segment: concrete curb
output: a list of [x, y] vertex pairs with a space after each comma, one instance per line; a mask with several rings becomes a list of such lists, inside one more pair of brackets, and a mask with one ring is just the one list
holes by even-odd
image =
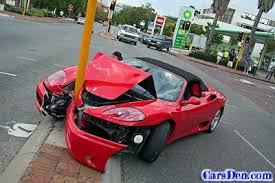
[[18, 183], [25, 172], [29, 164], [35, 156], [39, 149], [46, 139], [53, 126], [52, 118], [48, 117], [45, 118], [45, 119], [40, 122], [36, 129], [31, 136], [24, 145], [15, 157], [10, 163], [3, 173], [0, 177], [1, 182], [14, 183]]
[[11, 17], [11, 16], [4, 14], [0, 13], [0, 16], [7, 17]]
[[111, 157], [108, 162], [107, 165], [106, 170], [104, 174], [102, 174], [102, 183], [120, 183], [122, 182], [121, 175], [121, 155], [116, 155], [112, 157]]

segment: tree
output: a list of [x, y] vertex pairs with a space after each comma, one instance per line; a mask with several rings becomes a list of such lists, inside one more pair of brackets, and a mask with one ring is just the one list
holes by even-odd
[[208, 37], [206, 45], [206, 52], [209, 53], [210, 51], [211, 46], [215, 29], [217, 25], [217, 22], [220, 16], [224, 16], [223, 15], [227, 9], [228, 5], [230, 1], [231, 0], [213, 0], [212, 6], [213, 10], [213, 13], [215, 13], [215, 15], [211, 29], [209, 34]]
[[[265, 13], [269, 12], [273, 7], [275, 2], [275, 0], [258, 0], [258, 8], [259, 10], [257, 16], [255, 18], [254, 23], [251, 30], [251, 35], [249, 43], [246, 46], [244, 52], [244, 56], [248, 55], [251, 47], [252, 47], [255, 42], [255, 33], [256, 31], [261, 18], [262, 14]], [[261, 63], [259, 63], [259, 68], [261, 65]]]
[[[223, 35], [217, 32], [213, 32], [212, 37], [211, 45], [212, 43], [219, 44], [223, 43]], [[205, 32], [204, 34], [209, 37], [210, 34], [212, 29], [213, 25], [211, 25], [208, 21], [207, 26], [204, 26]], [[219, 28], [219, 25], [216, 25], [216, 28]]]
[[139, 27], [141, 21], [145, 21], [146, 24], [149, 21], [153, 21], [155, 17], [156, 13], [154, 9], [152, 7], [150, 3], [145, 4], [147, 5], [143, 5], [140, 7], [131, 7], [127, 6], [123, 8], [120, 12], [114, 14], [112, 20], [112, 22], [116, 22], [118, 24], [127, 24], [131, 25], [136, 24], [138, 28]]
[[191, 23], [190, 31], [191, 33], [199, 35], [205, 34], [205, 32], [203, 26], [204, 25], [200, 25], [193, 23], [192, 25]]
[[173, 30], [174, 31], [176, 26], [176, 22], [174, 23], [166, 23], [163, 31], [163, 35], [170, 36], [170, 38], [173, 34]]

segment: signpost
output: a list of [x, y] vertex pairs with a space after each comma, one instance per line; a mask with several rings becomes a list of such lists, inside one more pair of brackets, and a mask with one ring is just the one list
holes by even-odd
[[68, 5], [69, 16], [69, 18], [71, 13], [73, 10], [74, 6], [71, 4]]
[[190, 35], [189, 34], [189, 29], [194, 18], [194, 14], [195, 10], [193, 8], [189, 7], [181, 7], [178, 18], [176, 26], [174, 33], [173, 40], [173, 47], [175, 48], [182, 49], [188, 44]]
[[161, 28], [160, 35], [162, 35], [164, 28], [166, 20], [166, 17], [160, 16], [161, 15], [156, 15], [153, 28], [151, 34], [152, 35], [153, 35], [155, 30], [156, 26], [160, 26]]
[[152, 22], [148, 22], [148, 28], [147, 32], [151, 34], [154, 27], [154, 24], [156, 23]]

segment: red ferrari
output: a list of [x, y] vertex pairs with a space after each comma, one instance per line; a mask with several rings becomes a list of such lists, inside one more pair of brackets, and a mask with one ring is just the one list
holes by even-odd
[[125, 60], [121, 62], [112, 57], [102, 54], [98, 54], [86, 68], [86, 76], [84, 84], [79, 96], [73, 100], [72, 93], [76, 76], [76, 67], [70, 67], [60, 71], [39, 82], [37, 86], [37, 92], [36, 104], [39, 111], [45, 115], [50, 115], [56, 117], [62, 117], [66, 116], [66, 127], [65, 132], [68, 149], [72, 156], [80, 162], [97, 170], [104, 172], [107, 160], [114, 154], [120, 152], [129, 153], [138, 155], [144, 160], [148, 162], [152, 162], [156, 160], [165, 146], [182, 137], [204, 131], [209, 132], [213, 132], [217, 126], [223, 113], [226, 99], [222, 93], [204, 84], [202, 80], [190, 73], [160, 61], [149, 58], [136, 58]]

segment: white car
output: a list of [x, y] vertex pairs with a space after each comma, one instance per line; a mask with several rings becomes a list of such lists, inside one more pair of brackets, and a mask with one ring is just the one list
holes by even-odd
[[75, 23], [79, 24], [83, 24], [84, 26], [85, 22], [85, 18], [83, 17], [78, 17], [77, 22]]
[[123, 25], [118, 27], [120, 27], [120, 28], [117, 34], [117, 39], [120, 41], [125, 41], [130, 43], [134, 43], [134, 45], [136, 45], [138, 41], [139, 37], [138, 33], [138, 29], [132, 26], [128, 25]]

